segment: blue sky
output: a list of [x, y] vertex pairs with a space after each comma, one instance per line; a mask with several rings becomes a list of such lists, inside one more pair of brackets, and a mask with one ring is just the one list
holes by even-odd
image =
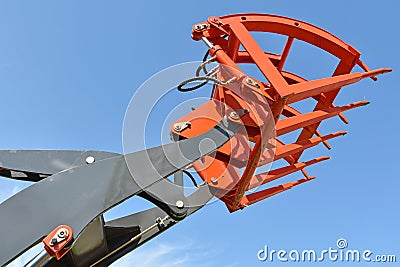
[[[209, 16], [248, 12], [269, 13], [292, 17], [312, 23], [329, 31], [356, 47], [362, 54], [362, 58], [371, 68], [390, 67], [395, 70], [381, 78], [376, 84], [369, 79], [345, 89], [335, 103], [344, 104], [364, 99], [371, 100], [371, 105], [345, 113], [351, 123], [344, 126], [337, 117], [324, 123], [321, 132], [327, 133], [344, 129], [350, 134], [330, 142], [334, 148], [329, 152], [321, 145], [303, 156], [305, 160], [314, 156], [331, 155], [331, 160], [307, 169], [310, 174], [318, 176], [316, 180], [269, 199], [236, 213], [230, 215], [222, 203], [214, 203], [118, 262], [113, 266], [131, 266], [140, 260], [142, 266], [268, 266], [272, 263], [257, 261], [257, 251], [267, 245], [273, 249], [309, 249], [322, 250], [335, 245], [337, 238], [346, 238], [351, 249], [369, 249], [379, 254], [395, 254], [400, 261], [399, 223], [400, 219], [398, 211], [400, 181], [397, 168], [399, 120], [397, 114], [399, 53], [398, 48], [398, 1], [306, 1], [237, 1], [84, 1], [0, 1], [0, 62], [1, 116], [0, 147], [20, 149], [84, 149], [122, 152], [122, 126], [126, 108], [136, 89], [153, 74], [167, 67], [184, 62], [200, 60], [205, 50], [203, 43], [191, 41], [190, 35], [192, 24], [206, 20]], [[330, 68], [331, 57], [322, 62], [315, 59], [318, 52], [308, 52], [300, 44], [297, 56], [301, 63], [289, 62], [293, 69], [317, 75]], [[0, 199], [4, 199], [28, 184], [0, 178]], [[273, 262], [274, 266], [297, 264]], [[126, 212], [129, 207], [124, 207], [114, 214]], [[323, 263], [341, 267], [344, 263]], [[301, 174], [295, 174], [291, 179], [299, 178]]]

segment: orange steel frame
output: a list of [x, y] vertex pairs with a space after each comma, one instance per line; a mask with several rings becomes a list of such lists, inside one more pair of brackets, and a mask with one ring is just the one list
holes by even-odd
[[[369, 77], [375, 80], [378, 75], [392, 70], [385, 68], [371, 71], [360, 59], [360, 53], [354, 48], [333, 35], [308, 23], [285, 17], [261, 14], [239, 14], [220, 17], [211, 17], [205, 22], [194, 25], [191, 38], [208, 42], [210, 55], [214, 61], [237, 70], [242, 75], [241, 86], [248, 90], [252, 90], [262, 94], [272, 113], [276, 136], [274, 140], [275, 154], [271, 155], [271, 150], [266, 151], [262, 139], [262, 125], [254, 119], [254, 111], [241, 118], [247, 131], [249, 154], [242, 151], [247, 157], [246, 161], [240, 160], [238, 153], [234, 155], [228, 151], [232, 143], [217, 150], [215, 157], [207, 156], [193, 165], [201, 178], [210, 185], [218, 189], [217, 194], [231, 212], [238, 210], [315, 178], [307, 174], [305, 167], [330, 159], [326, 156], [303, 162], [298, 161], [305, 150], [322, 143], [329, 149], [328, 140], [345, 134], [347, 132], [337, 132], [323, 136], [318, 130], [320, 123], [324, 120], [338, 115], [344, 123], [349, 123], [342, 112], [358, 107], [366, 105], [368, 101], [362, 101], [343, 106], [337, 106], [333, 103], [341, 88]], [[296, 39], [320, 48], [338, 58], [339, 63], [331, 77], [310, 81], [283, 69], [292, 45]], [[191, 121], [191, 128], [180, 132], [171, 127], [172, 133], [181, 138], [189, 138], [197, 135], [214, 126], [221, 116], [215, 112], [215, 103], [210, 101], [182, 118], [176, 122]], [[250, 32], [268, 32], [287, 36], [287, 41], [280, 55], [263, 51]], [[212, 98], [223, 102], [235, 109], [249, 109], [245, 99], [239, 97], [222, 85], [216, 85]], [[303, 179], [262, 190], [246, 194], [248, 190], [276, 180], [300, 170], [304, 175]], [[238, 64], [255, 64], [266, 79], [261, 81], [251, 78], [257, 86], [245, 83], [247, 77]], [[309, 98], [316, 99], [315, 110], [303, 114], [293, 108], [291, 104]], [[267, 172], [255, 174], [258, 167], [283, 158], [289, 165]], [[285, 144], [279, 138], [280, 136], [300, 129], [302, 129], [295, 143]], [[365, 72], [350, 73], [356, 65], [360, 66]], [[238, 171], [244, 167], [242, 174]]]

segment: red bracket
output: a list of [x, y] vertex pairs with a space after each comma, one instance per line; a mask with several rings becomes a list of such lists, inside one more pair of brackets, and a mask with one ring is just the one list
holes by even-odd
[[70, 246], [73, 239], [73, 232], [71, 227], [65, 225], [61, 225], [53, 230], [48, 236], [44, 238], [42, 242], [44, 243], [44, 249], [48, 252], [51, 257], [55, 257], [58, 261], [59, 260], [64, 256], [71, 250], [72, 246]]

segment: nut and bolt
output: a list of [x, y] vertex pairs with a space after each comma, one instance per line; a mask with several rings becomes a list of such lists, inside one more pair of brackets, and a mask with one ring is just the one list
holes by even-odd
[[191, 124], [190, 122], [177, 122], [179, 123], [175, 123], [173, 126], [173, 129], [178, 132], [181, 132], [192, 125]]
[[236, 111], [231, 111], [229, 115], [232, 119], [236, 120], [240, 119], [240, 117]]
[[245, 80], [248, 85], [253, 86], [259, 88], [260, 88], [260, 85], [252, 79], [250, 78], [246, 78], [246, 80]]
[[179, 132], [181, 129], [181, 128], [180, 124], [176, 123], [176, 125], [175, 123], [173, 127], [174, 129], [174, 130]]
[[67, 238], [69, 234], [68, 230], [66, 228], [62, 228], [57, 231], [57, 232], [53, 237], [50, 242], [50, 245], [54, 246], [54, 245], [59, 243]]
[[93, 156], [90, 156], [86, 157], [85, 161], [87, 164], [91, 164], [95, 162], [95, 158]]
[[207, 24], [197, 24], [193, 27], [198, 31], [199, 31], [203, 30], [207, 28]]
[[176, 200], [176, 204], [177, 208], [181, 209], [184, 208], [184, 202], [182, 200], [178, 200], [177, 202]]
[[210, 180], [213, 184], [217, 184], [218, 183], [218, 179], [216, 177], [212, 177]]
[[67, 234], [67, 232], [63, 229], [58, 232], [58, 237], [62, 238], [66, 236]]
[[213, 17], [212, 20], [212, 22], [218, 24], [220, 26], [224, 23], [217, 17]]

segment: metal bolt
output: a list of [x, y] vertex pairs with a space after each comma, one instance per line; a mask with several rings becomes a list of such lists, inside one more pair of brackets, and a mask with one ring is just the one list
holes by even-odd
[[174, 124], [173, 128], [175, 129], [173, 130], [180, 131], [181, 127], [180, 128], [180, 124], [176, 123], [177, 124]]
[[67, 237], [68, 235], [69, 234], [67, 229], [63, 228], [62, 228], [58, 230], [57, 234], [58, 238], [63, 239]]
[[240, 119], [240, 118], [237, 112], [233, 111], [231, 111], [229, 115], [232, 119], [236, 120]]
[[177, 208], [181, 209], [184, 208], [184, 202], [180, 200], [179, 199], [176, 203]]
[[95, 158], [93, 156], [90, 156], [86, 157], [85, 161], [87, 164], [91, 164], [95, 162]]
[[157, 217], [155, 221], [156, 221], [156, 222], [159, 226], [160, 227], [165, 227], [165, 224], [163, 220], [159, 217]]
[[67, 234], [63, 231], [60, 231], [58, 234], [59, 237], [61, 238], [65, 236]]
[[50, 246], [51, 244], [52, 246], [56, 244], [57, 242], [58, 244], [58, 239], [56, 238], [52, 238], [50, 242]]
[[196, 30], [200, 31], [206, 28], [207, 28], [207, 24], [196, 24], [195, 27]]
[[53, 246], [63, 241], [68, 237], [69, 233], [67, 229], [65, 228], [60, 228], [53, 237], [50, 242], [50, 245]]
[[222, 25], [223, 24], [221, 20], [218, 19], [220, 18], [215, 17], [213, 19], [212, 17], [212, 22], [215, 23], [219, 24], [217, 25]]
[[213, 184], [217, 184], [218, 183], [218, 179], [214, 177], [213, 176], [210, 180]]
[[178, 132], [181, 132], [192, 125], [191, 124], [190, 122], [177, 122], [179, 123], [175, 123], [173, 126], [173, 129]]
[[63, 236], [68, 235], [68, 230], [65, 228], [61, 228], [60, 230], [59, 228], [58, 235], [59, 235]]
[[260, 85], [256, 82], [250, 78], [246, 78], [246, 80], [245, 80], [248, 85], [258, 87], [256, 88], [260, 88]]

